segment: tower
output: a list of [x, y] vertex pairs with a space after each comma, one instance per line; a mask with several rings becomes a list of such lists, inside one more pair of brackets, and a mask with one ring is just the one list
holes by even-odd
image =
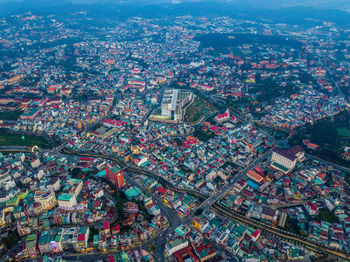
[[120, 170], [117, 166], [115, 166], [111, 168], [106, 167], [106, 174], [107, 178], [112, 184], [116, 186], [117, 189], [121, 189], [125, 185], [124, 176], [124, 172]]

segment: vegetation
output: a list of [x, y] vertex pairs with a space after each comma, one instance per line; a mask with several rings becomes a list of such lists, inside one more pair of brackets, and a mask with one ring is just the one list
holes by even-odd
[[0, 120], [17, 120], [20, 116], [22, 113], [22, 111], [11, 111], [7, 112], [7, 111], [5, 112], [0, 112]]
[[317, 144], [320, 147], [315, 151], [311, 151], [307, 150], [307, 152], [311, 153], [326, 160], [337, 163], [341, 165], [350, 166], [350, 163], [342, 158], [342, 154], [344, 153], [344, 147], [350, 146], [350, 140], [347, 134], [350, 129], [350, 115], [348, 111], [341, 113], [334, 117], [327, 118], [319, 121], [314, 124], [308, 124], [294, 131], [294, 134], [289, 141], [290, 145], [302, 144], [302, 139], [309, 139], [311, 143]]
[[114, 194], [114, 197], [116, 201], [116, 207], [118, 214], [120, 214], [124, 213], [124, 207], [125, 205], [128, 201], [124, 192], [120, 191], [116, 191]]
[[287, 216], [287, 217], [284, 229], [285, 230], [292, 233], [296, 234], [300, 234], [299, 230], [298, 221], [297, 219], [293, 219], [289, 217], [291, 216]]
[[139, 201], [135, 202], [138, 204], [139, 212], [143, 214], [146, 220], [150, 223], [154, 217], [154, 216], [148, 213], [143, 203], [144, 202]]
[[202, 214], [203, 213], [203, 209], [200, 208], [195, 211], [195, 215], [198, 216]]
[[52, 146], [44, 137], [32, 135], [24, 135], [11, 133], [4, 131], [0, 131], [0, 146], [27, 146], [31, 147], [36, 145], [41, 148], [47, 149], [52, 148]]
[[215, 106], [205, 100], [201, 97], [197, 96], [196, 95], [193, 101], [186, 109], [185, 118], [185, 122], [190, 123], [194, 123], [198, 121], [204, 116], [215, 111], [216, 110]]
[[90, 226], [89, 229], [90, 231], [89, 236], [89, 240], [87, 241], [92, 242], [93, 240], [94, 235], [97, 235], [99, 231], [96, 229], [94, 228], [96, 227]]
[[288, 137], [288, 133], [284, 132], [285, 131], [278, 130], [271, 128], [266, 127], [262, 127], [260, 128], [272, 135], [275, 139], [279, 140], [283, 140], [287, 138]]
[[14, 230], [9, 232], [7, 237], [3, 237], [1, 240], [1, 242], [3, 242], [9, 250], [11, 249], [19, 242], [20, 238], [19, 234], [18, 234], [17, 230]]
[[205, 130], [205, 131], [202, 129], [195, 131], [193, 136], [197, 137], [199, 140], [204, 142], [207, 141], [212, 138], [216, 136], [213, 132], [209, 130]]
[[203, 35], [197, 37], [197, 41], [201, 41], [201, 47], [205, 48], [210, 47], [217, 49], [217, 48], [222, 50], [225, 48], [236, 47], [245, 44], [255, 44], [262, 43], [271, 45], [286, 46], [296, 48], [301, 48], [302, 45], [301, 42], [295, 40], [289, 39], [279, 36], [256, 35], [250, 34], [224, 34], [215, 33], [211, 34]]
[[153, 252], [155, 251], [157, 247], [153, 244], [151, 244], [150, 247], [150, 251]]
[[77, 178], [80, 173], [82, 172], [81, 168], [76, 167], [72, 169], [71, 172], [72, 177], [73, 177]]
[[285, 86], [282, 86], [275, 81], [274, 79], [270, 78], [265, 79], [261, 80], [260, 77], [257, 77], [255, 86], [250, 91], [257, 94], [256, 98], [258, 102], [262, 102], [277, 98], [283, 95], [290, 95], [297, 92], [299, 88], [291, 83], [289, 83]]
[[350, 183], [350, 173], [348, 172], [346, 172], [345, 175], [345, 180], [349, 185]]
[[330, 210], [326, 208], [323, 208], [319, 209], [319, 214], [316, 220], [321, 221], [323, 221], [331, 223], [336, 223], [340, 222], [338, 220]]

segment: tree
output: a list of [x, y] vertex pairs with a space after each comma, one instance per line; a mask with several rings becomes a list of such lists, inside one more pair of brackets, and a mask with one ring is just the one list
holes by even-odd
[[157, 247], [153, 244], [151, 244], [150, 247], [150, 251], [154, 252], [155, 251]]
[[79, 172], [80, 174], [82, 170], [80, 168], [76, 167], [72, 169], [71, 174], [73, 177], [77, 177], [79, 174]]
[[195, 215], [198, 216], [202, 214], [203, 210], [200, 208], [195, 211]]

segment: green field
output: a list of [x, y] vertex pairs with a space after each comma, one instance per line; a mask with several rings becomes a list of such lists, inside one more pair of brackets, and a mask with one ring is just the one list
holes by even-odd
[[335, 217], [331, 211], [326, 208], [323, 208], [319, 209], [319, 211], [318, 220], [327, 222], [332, 223], [337, 223], [339, 222], [337, 218], [338, 217]]
[[52, 148], [52, 147], [48, 141], [44, 138], [39, 136], [27, 135], [23, 135], [10, 133], [2, 131], [0, 131], [0, 146], [27, 146], [31, 147], [36, 145], [41, 148], [47, 149]]
[[208, 130], [205, 131], [201, 129], [202, 130], [196, 130], [193, 135], [194, 136], [196, 137], [201, 141], [205, 142], [212, 138], [216, 136], [212, 131]]
[[11, 111], [9, 112], [0, 112], [0, 120], [17, 120], [20, 116], [22, 113], [22, 111]]
[[185, 118], [185, 122], [190, 123], [194, 123], [201, 119], [201, 117], [216, 111], [216, 110], [215, 106], [210, 103], [202, 98], [197, 96], [196, 95], [193, 101], [186, 109]]

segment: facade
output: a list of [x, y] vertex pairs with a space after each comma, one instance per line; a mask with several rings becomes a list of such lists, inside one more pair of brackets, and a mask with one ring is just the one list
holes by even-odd
[[188, 247], [189, 243], [188, 240], [182, 239], [177, 239], [175, 240], [170, 242], [166, 244], [165, 249], [168, 256], [170, 256], [174, 254], [174, 253], [187, 247]]
[[298, 161], [300, 162], [304, 160], [304, 152], [300, 146], [296, 146], [288, 150], [281, 149], [279, 148], [275, 148], [272, 154], [271, 161], [271, 166], [276, 169], [282, 171], [283, 173], [287, 173], [294, 168], [296, 164]]
[[161, 116], [162, 116], [166, 118], [165, 120], [171, 120], [177, 122], [181, 121], [183, 117], [183, 108], [192, 101], [193, 97], [193, 93], [191, 92], [181, 92], [180, 90], [174, 89], [166, 89], [163, 95], [161, 106]]
[[89, 227], [81, 227], [80, 229], [79, 227], [78, 233], [77, 240], [75, 244], [74, 243], [75, 250], [80, 251], [82, 251], [88, 248], [88, 243], [89, 233]]
[[26, 256], [32, 256], [37, 254], [38, 253], [37, 246], [37, 235], [35, 234], [31, 234], [26, 237], [23, 251]]
[[45, 211], [49, 210], [55, 207], [57, 203], [56, 196], [55, 198], [55, 193], [52, 191], [36, 191], [34, 197], [34, 201], [38, 203], [40, 203], [42, 210]]
[[174, 89], [169, 89], [171, 90], [165, 90], [162, 101], [161, 106], [161, 113], [164, 117], [165, 116], [169, 117], [169, 119], [175, 119], [175, 116], [177, 101], [179, 93], [179, 91]]
[[112, 184], [116, 186], [117, 189], [119, 189], [125, 186], [124, 176], [124, 172], [120, 170], [117, 166], [115, 166], [111, 168], [106, 168], [106, 174], [107, 178]]
[[220, 124], [225, 122], [229, 120], [230, 118], [230, 113], [228, 108], [223, 114], [220, 114], [215, 117], [215, 121]]
[[199, 231], [203, 233], [204, 229], [208, 226], [209, 226], [209, 224], [208, 220], [203, 218], [199, 216], [197, 216], [193, 218], [192, 222], [192, 226]]
[[67, 208], [71, 208], [77, 205], [77, 203], [76, 196], [74, 194], [62, 193], [58, 198], [58, 203], [59, 207]]

